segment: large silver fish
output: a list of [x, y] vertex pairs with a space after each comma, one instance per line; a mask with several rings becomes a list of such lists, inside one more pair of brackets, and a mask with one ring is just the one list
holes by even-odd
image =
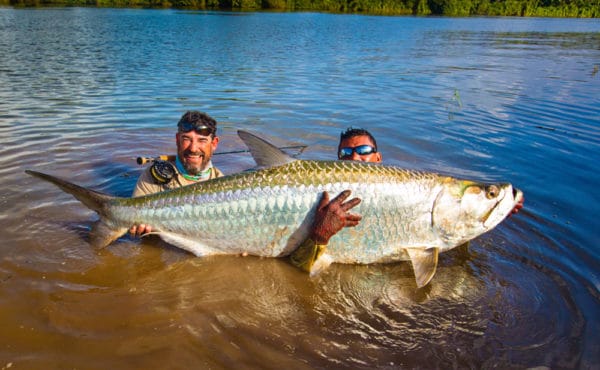
[[426, 172], [420, 172], [382, 165], [351, 161], [319, 161], [294, 159], [269, 143], [247, 132], [239, 131], [239, 135], [249, 147], [259, 169], [142, 197], [130, 198], [115, 197], [84, 188], [52, 176], [33, 171], [27, 173], [53, 183], [99, 214], [100, 218], [92, 227], [91, 240], [95, 247], [104, 247], [126, 233], [133, 224], [147, 224], [165, 241], [199, 256], [226, 254], [245, 254], [269, 257], [289, 256], [308, 236], [318, 202], [324, 190], [334, 196], [347, 189], [363, 201], [353, 210], [364, 217], [357, 227], [344, 229], [332, 237], [325, 251], [314, 265], [313, 273], [326, 267], [332, 262], [352, 264], [384, 263], [411, 260], [418, 287], [426, 285], [435, 273], [439, 253], [452, 249], [492, 229], [506, 217], [522, 197], [522, 192], [507, 184], [484, 184]]

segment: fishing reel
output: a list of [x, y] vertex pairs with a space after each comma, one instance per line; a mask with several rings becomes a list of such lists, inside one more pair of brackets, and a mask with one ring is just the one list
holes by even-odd
[[168, 184], [176, 176], [176, 172], [175, 167], [169, 160], [173, 160], [176, 158], [173, 156], [160, 156], [156, 158], [137, 157], [137, 164], [142, 165], [151, 162], [153, 163], [150, 167], [150, 173], [153, 179], [157, 184], [161, 185]]
[[167, 161], [158, 160], [153, 162], [152, 166], [150, 168], [150, 172], [153, 178], [157, 183], [162, 185], [170, 182], [174, 178], [176, 173], [174, 165]]
[[[150, 169], [150, 172], [155, 182], [160, 185], [168, 184], [176, 175], [177, 172], [173, 163], [176, 159], [176, 155], [162, 155], [153, 158], [151, 157], [137, 157], [136, 161], [138, 165], [143, 165], [152, 162]], [[279, 149], [294, 149], [298, 150], [298, 153], [291, 156], [295, 157], [299, 156], [307, 147], [306, 145], [296, 145], [290, 146], [279, 147]], [[213, 155], [244, 153], [251, 152], [248, 150], [237, 150], [233, 151], [213, 153]]]

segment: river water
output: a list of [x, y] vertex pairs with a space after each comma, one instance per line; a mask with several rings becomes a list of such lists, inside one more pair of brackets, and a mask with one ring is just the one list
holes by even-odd
[[[75, 8], [23, 9], [0, 8], [0, 194], [0, 367], [20, 369], [239, 368], [515, 368], [590, 369], [600, 367], [600, 235], [598, 230], [600, 139], [600, 24], [597, 20], [569, 19], [381, 17], [306, 13], [231, 13], [164, 10], [89, 9]], [[206, 111], [219, 121], [220, 153], [245, 149], [235, 131], [251, 130], [279, 145], [309, 145], [298, 157], [306, 159], [334, 159], [339, 132], [350, 126], [367, 128], [376, 136], [386, 164], [445, 173], [485, 181], [509, 181], [525, 192], [525, 208], [466, 247], [444, 253], [431, 285], [417, 291], [410, 264], [357, 266], [335, 265], [312, 280], [282, 260], [231, 256], [199, 259], [159, 241], [122, 238], [104, 250], [93, 250], [86, 239], [95, 215], [58, 188], [23, 174], [27, 168], [50, 173], [109, 194], [128, 196], [142, 168], [135, 163], [135, 157], [174, 153], [175, 124], [184, 111], [192, 109]], [[214, 163], [228, 174], [254, 165], [247, 153], [215, 155]]]

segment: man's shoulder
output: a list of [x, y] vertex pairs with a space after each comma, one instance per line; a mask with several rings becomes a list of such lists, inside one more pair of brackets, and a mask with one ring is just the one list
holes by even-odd
[[151, 194], [163, 191], [170, 188], [169, 184], [172, 182], [175, 177], [179, 175], [174, 162], [170, 161], [155, 161], [145, 168], [139, 177], [133, 192], [133, 196], [138, 196]]

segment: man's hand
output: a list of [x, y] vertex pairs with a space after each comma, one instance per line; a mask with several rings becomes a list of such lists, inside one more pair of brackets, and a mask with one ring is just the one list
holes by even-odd
[[141, 225], [134, 225], [130, 228], [129, 232], [132, 237], [140, 237], [146, 234], [151, 232], [152, 230], [151, 226], [143, 224], [139, 224]]
[[353, 198], [344, 203], [344, 201], [351, 195], [351, 190], [345, 190], [330, 202], [328, 192], [324, 191], [321, 199], [317, 207], [312, 229], [309, 237], [317, 244], [327, 244], [330, 238], [345, 227], [355, 227], [363, 217], [361, 215], [347, 212], [362, 201], [358, 198]]

